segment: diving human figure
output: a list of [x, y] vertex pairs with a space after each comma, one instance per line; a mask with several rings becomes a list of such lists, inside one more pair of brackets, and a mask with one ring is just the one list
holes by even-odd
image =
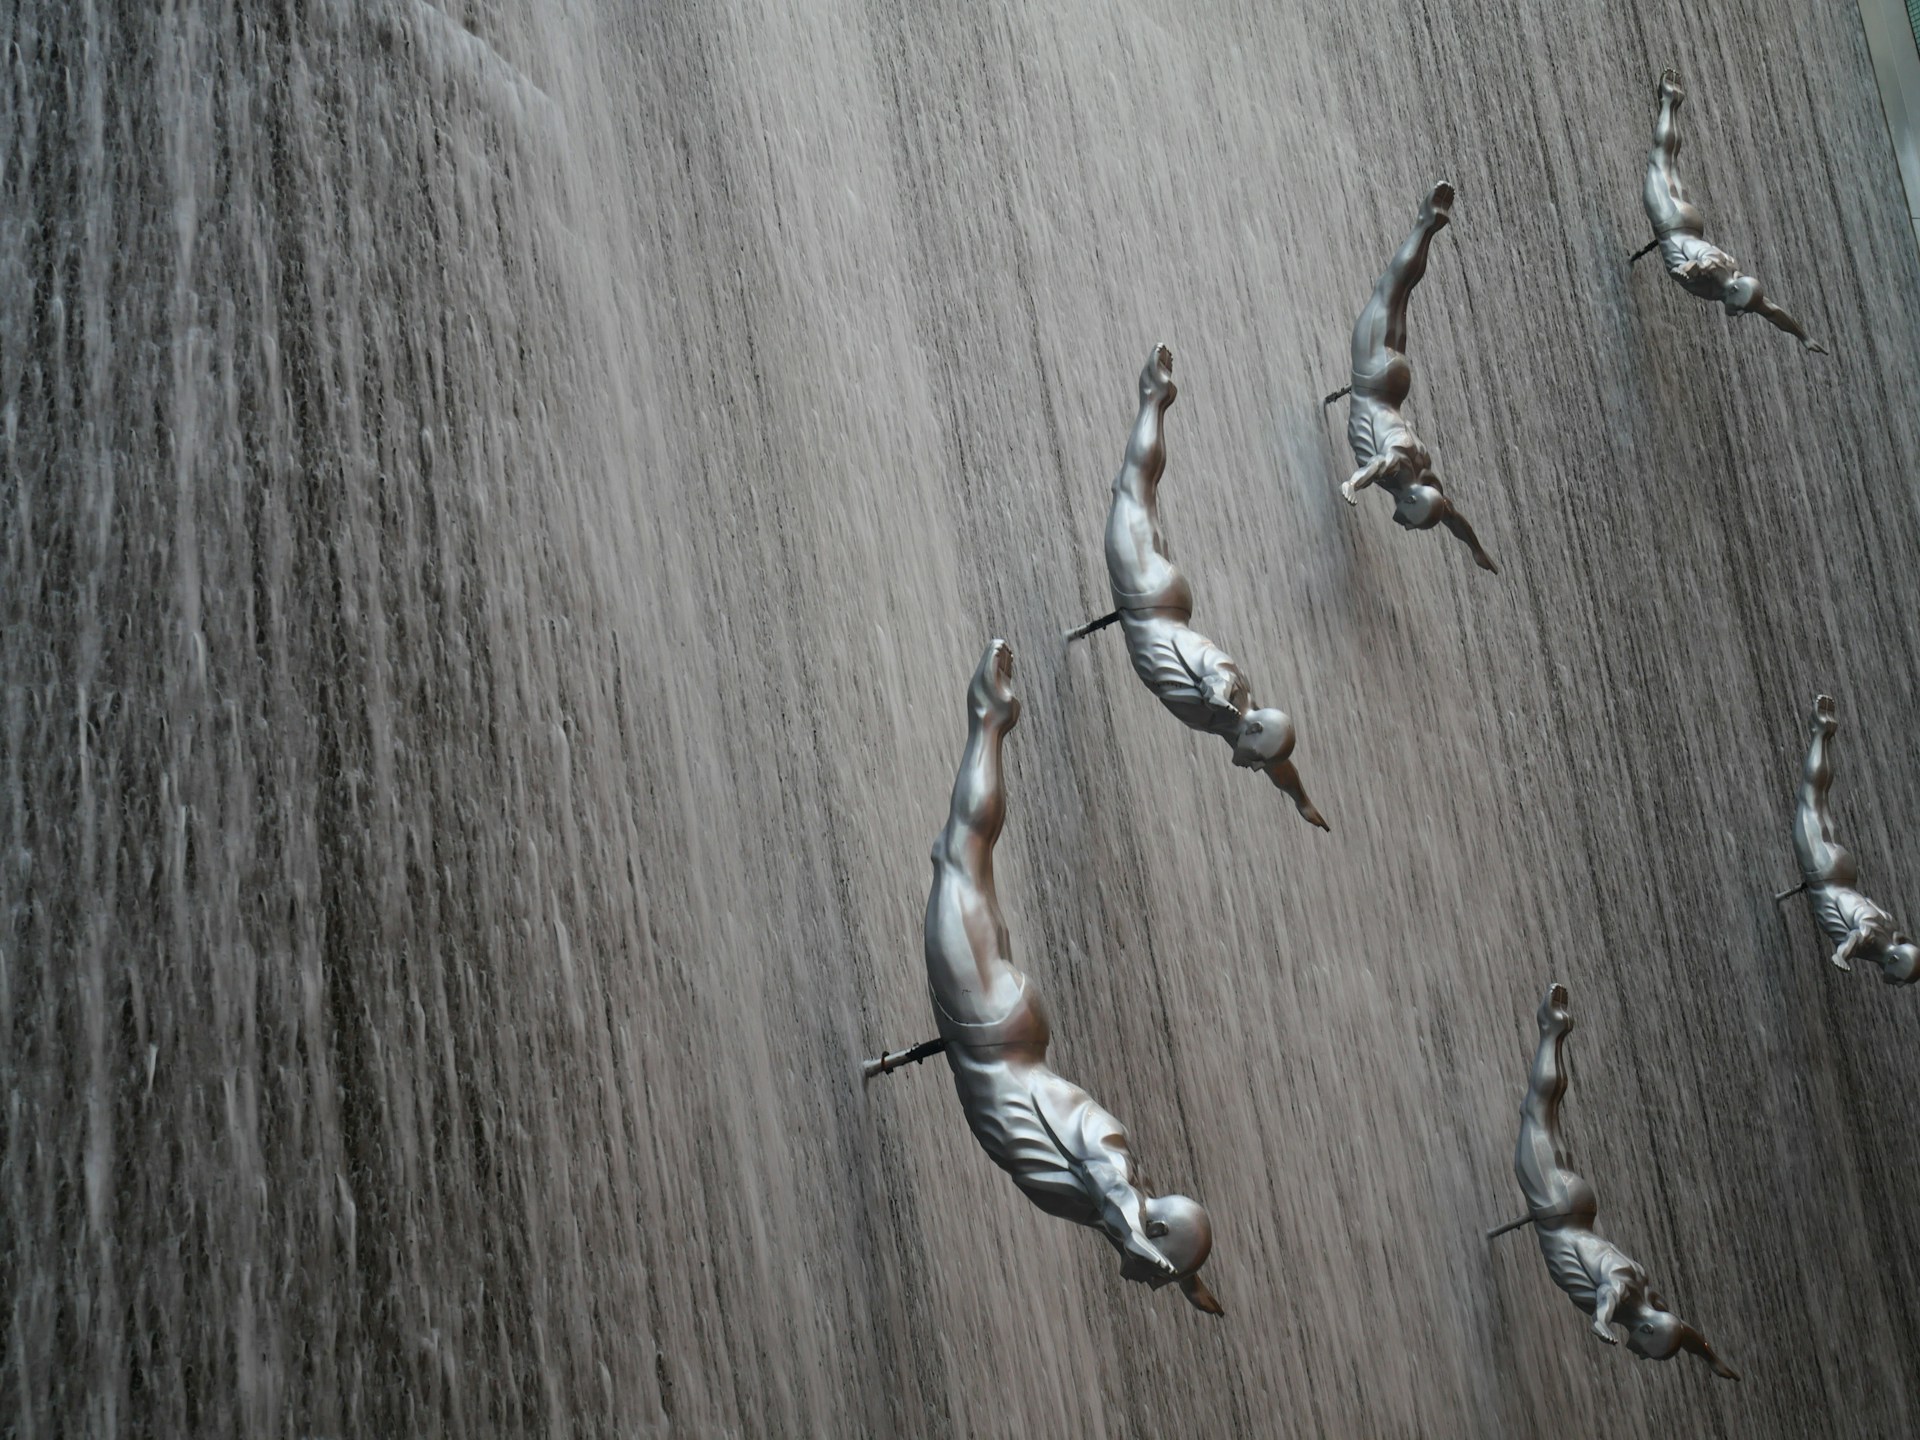
[[1005, 641], [991, 641], [968, 688], [969, 735], [953, 788], [949, 819], [932, 847], [933, 878], [925, 916], [925, 957], [935, 1018], [967, 1123], [984, 1150], [1041, 1210], [1100, 1231], [1121, 1255], [1122, 1276], [1156, 1287], [1175, 1283], [1198, 1309], [1220, 1315], [1221, 1308], [1198, 1273], [1212, 1246], [1206, 1209], [1183, 1195], [1149, 1197], [1132, 1183], [1127, 1130], [1083, 1090], [1047, 1067], [1050, 1025], [1036, 986], [1012, 963], [1007, 929], [996, 896], [992, 856], [1007, 812], [1001, 750], [1021, 711], [1011, 685], [1012, 651]]
[[1497, 574], [1497, 566], [1482, 548], [1472, 528], [1441, 489], [1429, 452], [1401, 411], [1411, 389], [1412, 370], [1407, 355], [1407, 307], [1410, 295], [1425, 273], [1432, 238], [1449, 223], [1454, 192], [1450, 184], [1441, 181], [1426, 200], [1411, 234], [1392, 258], [1355, 325], [1352, 340], [1352, 379], [1347, 391], [1328, 396], [1328, 403], [1350, 392], [1348, 438], [1357, 468], [1340, 489], [1349, 504], [1357, 504], [1357, 491], [1376, 485], [1395, 498], [1394, 521], [1405, 529], [1422, 530], [1441, 524], [1470, 548], [1477, 566]]
[[1855, 888], [1859, 870], [1853, 857], [1834, 837], [1827, 804], [1833, 774], [1829, 751], [1838, 723], [1833, 699], [1823, 694], [1816, 699], [1811, 722], [1811, 736], [1798, 797], [1793, 836], [1802, 879], [1801, 884], [1775, 897], [1776, 903], [1805, 890], [1816, 923], [1835, 947], [1831, 960], [1840, 969], [1849, 970], [1855, 957], [1879, 965], [1884, 982], [1909, 985], [1920, 978], [1920, 946], [1898, 931], [1890, 914]]
[[1686, 96], [1678, 72], [1668, 68], [1659, 78], [1659, 103], [1642, 198], [1656, 239], [1631, 258], [1635, 261], [1657, 247], [1669, 274], [1688, 292], [1705, 299], [1721, 301], [1729, 315], [1755, 314], [1800, 340], [1807, 351], [1825, 354], [1824, 346], [1813, 340], [1795, 317], [1765, 297], [1758, 279], [1740, 272], [1737, 260], [1704, 238], [1704, 214], [1687, 200], [1675, 166], [1681, 144], [1676, 115]]
[[1573, 1169], [1559, 1130], [1559, 1112], [1568, 1084], [1563, 1047], [1573, 1027], [1565, 986], [1552, 984], [1538, 1011], [1539, 1040], [1523, 1105], [1514, 1169], [1528, 1205], [1527, 1223], [1531, 1223], [1553, 1280], [1581, 1310], [1591, 1314], [1594, 1337], [1612, 1346], [1624, 1336], [1628, 1349], [1644, 1359], [1666, 1360], [1684, 1348], [1701, 1357], [1723, 1378], [1739, 1379], [1700, 1333], [1671, 1312], [1651, 1288], [1645, 1269], [1593, 1229], [1597, 1213], [1597, 1195], [1588, 1181]]
[[1234, 765], [1264, 771], [1275, 785], [1289, 794], [1302, 818], [1324, 830], [1330, 827], [1307, 795], [1290, 756], [1296, 740], [1292, 719], [1279, 708], [1252, 707], [1248, 680], [1234, 659], [1189, 625], [1194, 606], [1191, 585], [1171, 561], [1157, 517], [1158, 488], [1165, 469], [1164, 414], [1177, 396], [1169, 347], [1157, 345], [1140, 375], [1138, 415], [1114, 483], [1104, 544], [1115, 614], [1073, 633], [1070, 639], [1117, 619], [1123, 628], [1133, 669], [1167, 709], [1192, 728], [1220, 736], [1232, 747]]

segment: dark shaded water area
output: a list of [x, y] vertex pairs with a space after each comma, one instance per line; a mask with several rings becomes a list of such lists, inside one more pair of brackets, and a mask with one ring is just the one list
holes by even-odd
[[[24, 0], [6, 12], [0, 131], [0, 1429], [9, 1434], [1898, 1435], [1920, 1428], [1920, 1272], [1904, 1215], [1920, 1171], [1911, 1103], [1916, 997], [1832, 969], [1803, 908], [1769, 903], [1795, 876], [1787, 829], [1808, 704], [1824, 688], [1841, 704], [1837, 810], [1870, 892], [1920, 925], [1920, 693], [1920, 268], [1853, 3], [1089, 4], [1055, 17], [1008, 7], [411, 3], [147, 6]], [[999, 874], [1017, 958], [1049, 996], [1056, 1063], [1128, 1123], [1148, 1181], [1210, 1206], [1222, 1323], [1122, 1282], [1104, 1245], [1036, 1212], [977, 1151], [937, 1062], [862, 1089], [858, 1058], [932, 1034], [919, 952], [926, 860], [962, 741], [964, 680], [990, 633], [1013, 641], [1023, 695]], [[1066, 654], [1060, 631], [1107, 609], [1099, 536], [1143, 358], [1158, 339], [1179, 356], [1163, 514], [1210, 633], [1299, 724], [1298, 761], [1332, 836], [1159, 710], [1109, 631]], [[1535, 1006], [1550, 977], [1568, 982], [1579, 1019], [1568, 1135], [1614, 1236], [1746, 1375], [1740, 1386], [1596, 1345], [1525, 1237], [1480, 1238], [1520, 1207], [1509, 1161]], [[1461, 197], [1412, 308], [1413, 417], [1504, 574], [1339, 498], [1348, 331], [1378, 269], [1441, 174]], [[1634, 267], [1654, 75], [1673, 62], [1691, 81], [1682, 167], [1713, 228], [1834, 351], [1823, 361]]]

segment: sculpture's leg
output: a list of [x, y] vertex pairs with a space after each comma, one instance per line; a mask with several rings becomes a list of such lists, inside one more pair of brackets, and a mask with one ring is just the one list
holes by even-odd
[[1381, 275], [1367, 306], [1363, 309], [1354, 329], [1352, 362], [1356, 376], [1376, 373], [1385, 367], [1389, 351], [1405, 354], [1407, 345], [1406, 309], [1412, 291], [1425, 275], [1432, 238], [1449, 223], [1454, 193], [1450, 184], [1441, 181], [1428, 197], [1413, 229]]
[[1140, 377], [1138, 414], [1114, 482], [1104, 547], [1112, 586], [1118, 594], [1142, 596], [1162, 591], [1177, 574], [1162, 548], [1157, 519], [1157, 489], [1167, 464], [1163, 416], [1178, 394], [1171, 373], [1172, 355], [1169, 347], [1157, 345]]
[[1569, 1215], [1574, 1207], [1576, 1186], [1585, 1190], [1585, 1182], [1571, 1168], [1559, 1135], [1559, 1109], [1569, 1083], [1562, 1050], [1572, 1027], [1564, 986], [1552, 985], [1538, 1015], [1540, 1035], [1521, 1112], [1521, 1123], [1515, 1157], [1515, 1172], [1529, 1205], [1530, 1218]]
[[1658, 234], [1679, 228], [1699, 230], [1697, 213], [1691, 214], [1675, 167], [1681, 145], [1676, 113], [1684, 98], [1677, 73], [1669, 69], [1661, 76], [1659, 104], [1643, 191], [1643, 202], [1650, 222]]
[[993, 851], [1004, 822], [1006, 802], [1001, 751], [1004, 737], [1018, 721], [1019, 703], [1011, 688], [1012, 651], [1003, 639], [991, 641], [969, 686], [969, 734], [953, 787], [948, 821], [933, 846], [933, 878], [925, 918], [925, 954], [929, 983], [937, 1002], [951, 1019], [964, 1023], [986, 1023], [1004, 1018], [1024, 993], [1024, 977], [1008, 962], [1008, 941], [994, 886]]
[[1851, 885], [1857, 877], [1857, 866], [1849, 852], [1834, 838], [1827, 803], [1833, 773], [1829, 751], [1837, 720], [1832, 699], [1823, 695], [1816, 699], [1810, 740], [1799, 791], [1794, 828], [1795, 850], [1805, 883]]

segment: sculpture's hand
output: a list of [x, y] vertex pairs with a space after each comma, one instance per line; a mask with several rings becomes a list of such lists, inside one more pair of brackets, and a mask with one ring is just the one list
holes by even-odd
[[1864, 938], [1863, 932], [1854, 929], [1844, 940], [1831, 957], [1832, 963], [1839, 969], [1850, 972], [1851, 968], [1850, 959]]
[[1230, 679], [1217, 673], [1210, 677], [1205, 690], [1205, 697], [1210, 707], [1218, 711], [1238, 716], [1242, 713], [1240, 707], [1234, 703], [1232, 683]]
[[1398, 461], [1398, 451], [1390, 451], [1375, 459], [1351, 476], [1341, 487], [1341, 493], [1350, 505], [1357, 504], [1357, 492], [1375, 483], [1384, 477]]
[[1177, 1276], [1177, 1270], [1155, 1246], [1137, 1231], [1129, 1228], [1124, 1241], [1122, 1272], [1124, 1278], [1137, 1281], [1171, 1280]]
[[1617, 1345], [1620, 1341], [1619, 1327], [1609, 1320], [1596, 1318], [1591, 1327], [1592, 1333], [1604, 1343], [1611, 1345]]

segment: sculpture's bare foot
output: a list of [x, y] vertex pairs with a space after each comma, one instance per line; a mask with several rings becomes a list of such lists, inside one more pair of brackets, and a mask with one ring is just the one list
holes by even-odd
[[1163, 410], [1172, 404], [1177, 396], [1177, 389], [1172, 376], [1173, 356], [1170, 347], [1163, 343], [1156, 346], [1140, 376], [1140, 389], [1142, 404], [1156, 404]]
[[1831, 738], [1837, 731], [1837, 713], [1834, 700], [1829, 695], [1821, 694], [1816, 697], [1812, 720], [1812, 731], [1825, 738]]
[[1568, 1007], [1569, 997], [1567, 989], [1562, 983], [1554, 982], [1550, 987], [1538, 1013], [1538, 1023], [1542, 1034], [1552, 1034], [1567, 1035], [1575, 1026]]
[[1669, 103], [1676, 109], [1684, 102], [1685, 94], [1680, 73], [1676, 70], [1670, 67], [1663, 71], [1660, 77], [1658, 94], [1662, 103]]
[[1450, 223], [1450, 211], [1455, 198], [1455, 191], [1450, 182], [1444, 180], [1437, 183], [1424, 204], [1421, 213], [1421, 223], [1437, 231]]
[[1011, 646], [1003, 639], [997, 638], [989, 642], [970, 685], [969, 694], [970, 713], [984, 724], [1010, 730], [1018, 721], [1021, 705], [1012, 688], [1011, 677], [1013, 658]]

